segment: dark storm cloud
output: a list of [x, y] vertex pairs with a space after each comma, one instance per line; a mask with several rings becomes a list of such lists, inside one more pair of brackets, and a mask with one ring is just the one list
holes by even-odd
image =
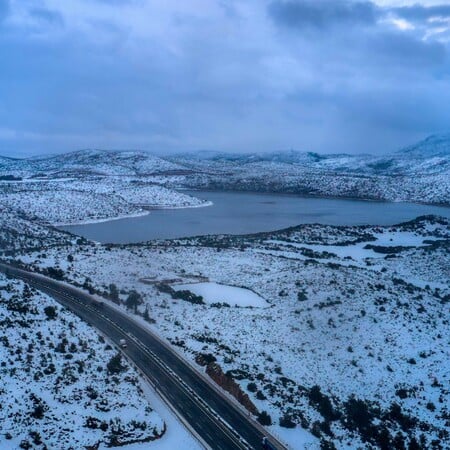
[[[433, 30], [433, 25], [426, 29], [414, 30], [412, 26], [405, 32], [389, 24], [387, 20], [395, 18], [422, 20], [435, 16], [443, 17], [450, 10], [450, 6], [425, 7], [421, 6], [394, 8], [381, 8], [370, 2], [355, 2], [351, 0], [315, 0], [277, 0], [268, 5], [269, 16], [279, 28], [292, 30], [299, 36], [310, 38], [309, 32], [313, 31], [315, 41], [324, 42], [324, 47], [317, 50], [317, 54], [321, 54], [329, 60], [339, 60], [363, 64], [374, 69], [379, 68], [386, 74], [394, 67], [422, 66], [421, 69], [445, 63], [448, 53], [448, 46], [438, 41], [422, 38], [427, 29]], [[285, 39], [286, 44], [293, 39], [290, 36]], [[366, 28], [361, 30], [361, 24]], [[382, 66], [388, 63], [392, 66]]]
[[[450, 121], [449, 43], [427, 21], [438, 12], [425, 7], [398, 8], [378, 6], [371, 1], [192, 0], [181, 2], [173, 0], [105, 0], [70, 2], [42, 0], [11, 0], [9, 11], [4, 0], [0, 0], [4, 14], [10, 14], [0, 35], [0, 154], [37, 153], [92, 147], [115, 148], [141, 148], [163, 152], [208, 148], [233, 151], [273, 150], [287, 148], [332, 152], [367, 152], [393, 149], [424, 134], [445, 130]], [[439, 8], [439, 18], [446, 11]]]
[[389, 63], [406, 68], [412, 66], [416, 66], [422, 70], [428, 67], [435, 67], [445, 63], [447, 54], [445, 46], [438, 42], [421, 40], [409, 35], [391, 31], [385, 31], [385, 32], [374, 34], [370, 39], [367, 46], [371, 53], [371, 57], [376, 59], [378, 63]]
[[281, 0], [276, 0], [269, 5], [268, 9], [269, 13], [278, 24], [296, 28], [312, 27], [319, 28], [325, 28], [335, 25], [342, 25], [373, 24], [376, 20], [379, 14], [378, 8], [372, 2], [323, 0], [305, 0], [301, 1], [289, 0], [285, 1]]

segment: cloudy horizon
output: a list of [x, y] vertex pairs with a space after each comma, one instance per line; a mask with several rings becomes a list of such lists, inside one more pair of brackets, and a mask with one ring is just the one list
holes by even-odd
[[141, 149], [161, 154], [205, 149], [220, 151], [271, 151], [291, 149], [324, 153], [388, 153], [431, 134], [448, 132], [450, 121], [450, 3], [445, 1], [267, 0], [190, 0], [185, 2], [140, 0], [0, 0], [0, 155], [21, 157], [91, 148], [118, 149]]

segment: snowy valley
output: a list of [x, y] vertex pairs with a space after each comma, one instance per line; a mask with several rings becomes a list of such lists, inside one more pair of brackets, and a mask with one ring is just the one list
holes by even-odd
[[[385, 157], [310, 154], [293, 152], [245, 155], [202, 153], [161, 158], [140, 152], [81, 151], [65, 155], [20, 160], [0, 158], [0, 258], [6, 262], [67, 282], [122, 310], [171, 344], [198, 372], [218, 386], [291, 449], [399, 449], [448, 449], [450, 441], [450, 322], [450, 221], [446, 217], [427, 216], [397, 225], [338, 226], [306, 224], [275, 231], [245, 235], [213, 235], [127, 244], [102, 244], [59, 230], [56, 225], [96, 222], [146, 214], [153, 209], [207, 207], [208, 202], [182, 192], [186, 187], [278, 192], [450, 205], [450, 138], [441, 135]], [[106, 339], [48, 296], [22, 282], [0, 275], [1, 375], [0, 448], [59, 448], [75, 448], [147, 442], [148, 449], [171, 448], [165, 439], [176, 429], [187, 433], [176, 420], [167, 421], [161, 404], [155, 410], [137, 371]], [[183, 442], [184, 448], [199, 448], [192, 438]], [[83, 405], [83, 414], [74, 414], [74, 405]]]
[[[270, 428], [294, 448], [388, 448], [395, 443], [396, 448], [447, 448], [449, 421], [448, 337], [450, 333], [448, 318], [449, 291], [448, 252], [450, 229], [448, 220], [429, 217], [394, 227], [338, 227], [306, 225], [284, 231], [247, 236], [218, 236], [117, 246], [95, 244], [60, 233], [61, 244], [46, 246], [44, 237], [39, 251], [24, 247], [9, 257], [34, 270], [53, 274], [119, 305], [131, 314], [141, 316], [146, 324], [167, 339], [198, 367], [220, 383], [221, 373], [233, 380], [248, 397], [247, 407], [270, 415]], [[262, 300], [248, 304], [248, 294], [243, 293], [241, 306], [233, 302], [236, 297], [226, 286], [244, 288]], [[132, 290], [139, 291], [142, 301], [135, 309], [126, 303]], [[195, 288], [202, 283], [216, 284], [214, 289], [201, 292]], [[111, 297], [111, 285], [117, 286], [119, 296]]]
[[156, 208], [178, 208], [208, 206], [209, 203], [178, 191], [185, 188], [288, 193], [317, 197], [353, 198], [399, 202], [406, 201], [449, 206], [450, 192], [450, 136], [432, 136], [416, 145], [382, 157], [363, 155], [322, 155], [292, 151], [266, 154], [227, 154], [212, 152], [203, 152], [176, 155], [164, 158], [137, 151], [121, 151], [84, 150], [62, 155], [24, 159], [0, 157], [0, 192], [2, 208], [8, 207], [28, 216], [43, 220], [53, 225], [85, 223], [143, 215]]

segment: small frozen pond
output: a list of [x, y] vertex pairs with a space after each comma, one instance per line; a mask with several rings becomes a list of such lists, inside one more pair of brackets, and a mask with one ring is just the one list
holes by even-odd
[[179, 284], [171, 286], [177, 291], [187, 290], [199, 296], [202, 296], [205, 303], [209, 304], [216, 303], [226, 303], [231, 306], [246, 307], [254, 307], [265, 308], [270, 306], [262, 297], [249, 289], [212, 282], [200, 282], [202, 283]]

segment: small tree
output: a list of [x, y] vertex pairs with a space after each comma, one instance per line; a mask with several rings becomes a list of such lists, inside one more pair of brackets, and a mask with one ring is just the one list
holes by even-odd
[[109, 374], [118, 374], [126, 370], [126, 368], [122, 363], [122, 358], [120, 353], [117, 353], [117, 354], [113, 356], [107, 364], [107, 369]]
[[288, 414], [285, 414], [284, 416], [279, 419], [279, 424], [281, 427], [288, 428], [295, 428], [296, 426], [296, 424]]
[[136, 291], [132, 290], [128, 296], [127, 300], [126, 301], [126, 307], [129, 309], [133, 309], [136, 314], [138, 305], [142, 304], [143, 302], [142, 296]]
[[258, 390], [256, 396], [257, 399], [260, 400], [266, 400], [266, 396], [264, 394], [261, 390]]
[[112, 282], [109, 286], [109, 296], [110, 298], [113, 302], [118, 304], [119, 302], [119, 292], [117, 286], [113, 283]]
[[48, 320], [54, 320], [56, 317], [56, 308], [53, 306], [47, 306], [44, 308], [44, 312], [46, 315]]
[[257, 419], [259, 423], [266, 426], [270, 426], [272, 424], [272, 420], [270, 416], [266, 411], [262, 411], [258, 416]]
[[49, 276], [58, 280], [63, 280], [64, 276], [64, 272], [61, 268], [57, 267], [48, 267], [47, 270], [47, 272]]
[[145, 308], [145, 310], [143, 316], [144, 320], [150, 323], [155, 323], [155, 320], [149, 316], [149, 310], [148, 303]]
[[88, 277], [86, 277], [84, 282], [83, 285], [83, 289], [87, 290], [91, 295], [94, 293], [94, 289], [92, 285], [91, 286], [91, 282], [92, 280]]

